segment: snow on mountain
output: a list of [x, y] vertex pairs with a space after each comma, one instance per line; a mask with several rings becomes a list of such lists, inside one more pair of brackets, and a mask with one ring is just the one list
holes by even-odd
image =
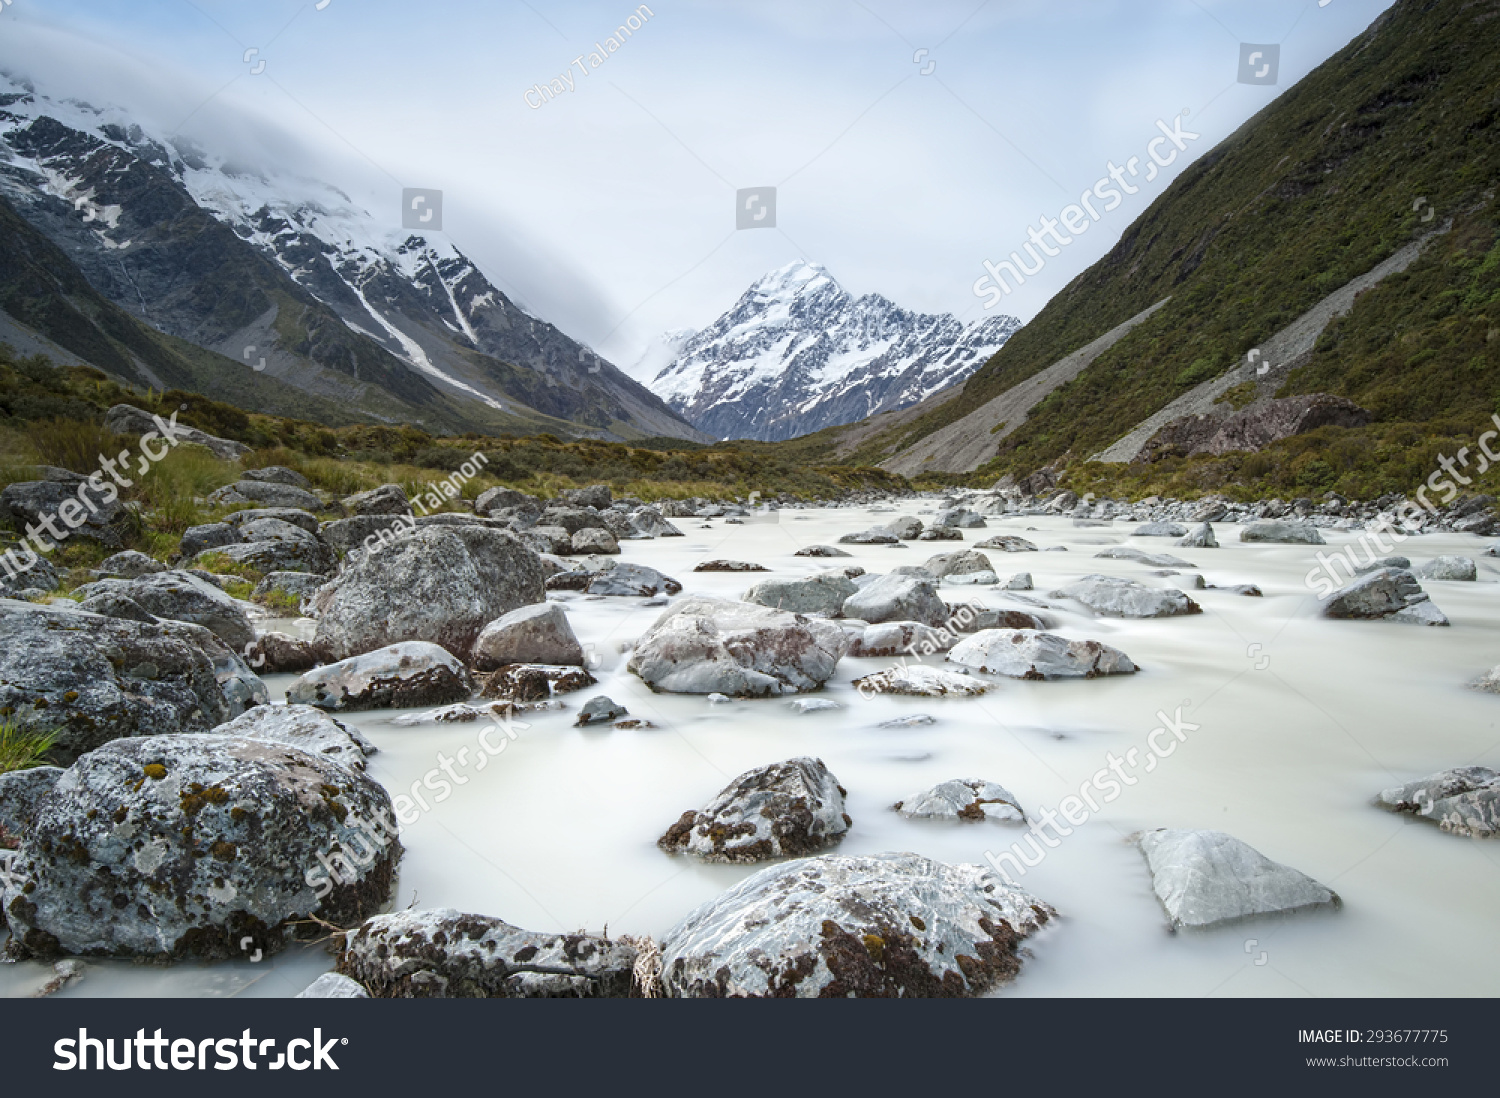
[[666, 331], [652, 340], [633, 364], [626, 371], [632, 377], [647, 384], [681, 354], [684, 347], [698, 332], [692, 328], [680, 328]]
[[[932, 315], [905, 311], [877, 293], [854, 298], [820, 265], [800, 259], [762, 277], [719, 320], [682, 343], [679, 352], [650, 382], [653, 391], [697, 427], [720, 438], [787, 439], [908, 406], [967, 379], [1021, 326], [1016, 318], [999, 314], [965, 326], [950, 314]], [[670, 333], [655, 346], [670, 346]]]
[[[366, 380], [370, 373], [327, 330], [326, 317], [373, 344], [437, 389], [501, 412], [536, 413], [571, 421], [607, 438], [635, 434], [701, 437], [639, 384], [547, 322], [517, 307], [447, 237], [403, 229], [395, 216], [378, 219], [329, 183], [236, 162], [232, 149], [207, 150], [182, 138], [157, 138], [119, 111], [53, 98], [0, 76], [0, 190], [75, 260], [102, 293], [155, 326], [237, 359], [252, 345], [273, 376], [329, 390], [329, 370]], [[186, 238], [172, 229], [174, 217], [208, 215], [276, 266], [260, 280], [267, 309], [252, 316], [181, 284], [191, 271], [216, 275], [246, 267], [230, 246]], [[295, 283], [292, 302], [266, 280]], [[60, 219], [48, 199], [71, 205], [73, 216]]]

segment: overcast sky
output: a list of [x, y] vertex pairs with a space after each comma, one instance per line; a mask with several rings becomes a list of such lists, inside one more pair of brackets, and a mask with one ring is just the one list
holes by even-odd
[[[627, 368], [660, 331], [709, 325], [762, 273], [800, 257], [822, 263], [852, 293], [880, 292], [903, 306], [976, 320], [987, 312], [974, 287], [986, 268], [1026, 243], [1028, 226], [1059, 214], [1110, 169], [1139, 157], [1138, 192], [1098, 217], [1036, 275], [990, 310], [1031, 318], [1057, 290], [1097, 259], [1178, 172], [1365, 28], [1390, 0], [855, 0], [659, 0], [639, 28], [596, 69], [586, 56], [637, 8], [626, 0], [322, 0], [105, 0], [17, 0], [0, 10], [0, 68], [35, 79], [44, 91], [127, 108], [158, 127], [237, 147], [247, 161], [327, 177], [376, 214], [399, 220], [401, 186], [443, 189], [446, 234], [519, 302]], [[777, 187], [777, 228], [735, 230], [736, 190]], [[1150, 142], [1186, 110], [1180, 129], [1200, 136], [1150, 183], [1144, 181]], [[1280, 45], [1276, 85], [1240, 83], [1241, 43]], [[574, 89], [548, 101], [529, 89], [572, 71]]]

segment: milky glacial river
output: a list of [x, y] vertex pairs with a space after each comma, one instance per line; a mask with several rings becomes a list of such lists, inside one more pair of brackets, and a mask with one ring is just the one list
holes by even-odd
[[[847, 790], [853, 827], [836, 852], [913, 851], [948, 862], [980, 862], [1025, 834], [1018, 825], [906, 821], [889, 806], [946, 779], [976, 777], [1006, 785], [1029, 811], [1057, 804], [1115, 756], [1146, 747], [1146, 735], [1177, 708], [1199, 729], [1026, 873], [1021, 885], [1058, 908], [1063, 918], [1032, 941], [1020, 978], [999, 996], [1463, 996], [1500, 994], [1500, 951], [1493, 947], [1500, 901], [1500, 844], [1455, 837], [1370, 804], [1378, 791], [1456, 765], [1500, 766], [1500, 697], [1466, 690], [1464, 684], [1500, 661], [1500, 561], [1480, 555], [1487, 543], [1467, 534], [1412, 538], [1399, 550], [1417, 563], [1445, 553], [1477, 560], [1479, 582], [1422, 581], [1452, 627], [1323, 620], [1303, 577], [1316, 563], [1313, 546], [1240, 544], [1237, 526], [1215, 526], [1222, 549], [1177, 549], [1168, 538], [1130, 538], [1134, 523], [1078, 529], [1065, 517], [989, 517], [987, 530], [964, 530], [965, 546], [1003, 532], [1069, 551], [989, 555], [1001, 576], [1030, 571], [1039, 597], [1077, 577], [1095, 572], [1172, 585], [1146, 564], [1093, 558], [1101, 548], [1122, 543], [1192, 561], [1210, 584], [1258, 583], [1264, 599], [1211, 590], [1192, 593], [1203, 615], [1143, 621], [1092, 618], [1072, 604], [1048, 609], [1058, 633], [1117, 646], [1143, 668], [1140, 674], [1073, 683], [1002, 680], [981, 699], [860, 698], [851, 681], [896, 661], [845, 659], [821, 695], [843, 708], [798, 714], [784, 698], [711, 705], [702, 697], [656, 695], [625, 669], [625, 647], [663, 611], [640, 600], [562, 596], [578, 637], [600, 655], [599, 688], [567, 697], [566, 712], [536, 714], [503, 753], [406, 829], [396, 906], [447, 907], [499, 917], [527, 929], [662, 935], [679, 919], [757, 868], [706, 865], [659, 851], [654, 841], [686, 809], [700, 807], [742, 771], [802, 754], [822, 758]], [[1330, 886], [1344, 899], [1342, 911], [1269, 919], [1203, 932], [1169, 933], [1141, 856], [1125, 837], [1156, 826], [1221, 829]], [[694, 564], [720, 557], [761, 563], [784, 577], [850, 563], [875, 573], [964, 547], [954, 542], [909, 542], [905, 548], [850, 547], [850, 560], [794, 558], [795, 550], [893, 519], [887, 510], [787, 510], [740, 526], [677, 519], [687, 538], [624, 542], [624, 559], [651, 565], [682, 581], [686, 592], [735, 597], [763, 576], [692, 572]], [[332, 964], [324, 951], [304, 946], [267, 961], [157, 967], [89, 961], [87, 975], [64, 995], [293, 996]], [[396, 795], [474, 739], [484, 724], [394, 725], [385, 711], [348, 716], [379, 748], [369, 773]], [[595, 693], [607, 693], [655, 730], [574, 729], [576, 708]], [[0, 966], [0, 993], [23, 996], [47, 979], [48, 965]], [[943, 585], [944, 599], [1025, 608], [995, 588]], [[919, 712], [937, 718], [930, 726], [878, 728], [882, 720]], [[1349, 533], [1325, 531], [1328, 553], [1353, 540]], [[278, 701], [292, 678], [267, 679]], [[897, 510], [923, 517], [923, 503]]]

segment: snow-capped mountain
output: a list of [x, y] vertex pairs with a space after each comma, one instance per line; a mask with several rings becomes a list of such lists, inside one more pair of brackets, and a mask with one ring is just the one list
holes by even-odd
[[569, 433], [619, 438], [646, 435], [701, 436], [641, 385], [550, 324], [520, 309], [444, 236], [403, 230], [393, 218], [377, 219], [328, 183], [237, 165], [232, 150], [206, 150], [181, 139], [158, 138], [118, 111], [45, 97], [28, 86], [0, 78], [0, 198], [62, 250], [94, 289], [147, 324], [313, 394], [358, 407], [372, 416], [441, 428], [580, 428]]
[[764, 276], [712, 325], [686, 340], [673, 360], [650, 382], [653, 391], [698, 428], [720, 438], [782, 440], [909, 406], [969, 378], [1021, 325], [1016, 318], [999, 314], [965, 327], [950, 314], [930, 315], [904, 310], [877, 293], [854, 298], [821, 266], [800, 259]]

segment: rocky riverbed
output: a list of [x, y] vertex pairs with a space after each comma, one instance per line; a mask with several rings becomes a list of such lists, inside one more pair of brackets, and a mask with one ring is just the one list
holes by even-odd
[[[349, 767], [346, 801], [419, 794], [426, 803], [375, 861], [396, 880], [384, 910], [427, 913], [365, 924], [341, 967], [382, 993], [621, 993], [648, 937], [661, 946], [668, 994], [766, 993], [768, 982], [742, 959], [765, 949], [826, 959], [807, 988], [838, 994], [1169, 995], [1489, 995], [1500, 982], [1500, 960], [1486, 947], [1500, 890], [1496, 849], [1420, 811], [1449, 793], [1484, 798], [1487, 777], [1402, 792], [1422, 778], [1459, 767], [1500, 767], [1500, 699], [1469, 685], [1500, 661], [1500, 568], [1481, 529], [1409, 537], [1353, 594], [1322, 600], [1307, 574], [1356, 540], [1365, 516], [1345, 506], [1278, 506], [1216, 514], [1205, 540], [1202, 504], [1021, 508], [988, 495], [642, 520], [674, 523], [684, 536], [631, 539], [631, 521], [612, 517], [621, 554], [602, 559], [571, 553], [589, 501], [541, 536], [570, 555], [550, 565], [489, 579], [479, 534], [392, 552], [408, 587], [387, 590], [346, 560], [343, 604], [306, 618], [257, 618], [254, 629], [359, 652], [357, 669], [261, 675], [273, 705], [292, 697], [333, 707], [342, 682], [366, 700], [330, 712], [351, 734], [305, 740], [326, 758], [279, 789], [326, 788], [333, 765]], [[91, 957], [57, 995], [297, 995], [335, 962], [320, 945], [304, 943], [241, 958], [227, 937], [206, 957], [156, 967]], [[527, 612], [483, 641], [488, 663], [470, 657], [501, 605], [485, 603], [389, 657], [377, 650], [402, 620], [422, 629], [434, 604], [392, 611], [432, 556], [522, 605], [545, 593], [554, 612]], [[1033, 822], [1134, 750], [1120, 791], [1099, 801], [1011, 890], [973, 867], [1021, 842]], [[442, 973], [374, 966], [366, 941], [414, 940], [469, 917], [517, 971], [505, 980], [461, 957]], [[821, 909], [796, 915], [770, 940], [733, 929], [779, 895], [806, 895], [808, 873], [842, 889], [884, 888], [878, 934], [853, 917], [831, 938]], [[435, 720], [508, 696], [517, 708], [504, 750], [485, 757], [475, 743], [489, 720]], [[59, 978], [52, 959], [0, 965], [0, 990], [24, 996]], [[256, 701], [222, 644], [199, 659], [195, 689], [215, 674], [246, 705]], [[488, 670], [525, 650], [559, 667], [517, 683]], [[594, 685], [550, 697], [546, 682], [581, 681], [560, 616]], [[283, 761], [296, 735], [265, 733], [265, 757]], [[344, 904], [354, 923], [370, 914], [364, 881]], [[1275, 910], [1278, 900], [1296, 911], [1234, 922], [1225, 912]], [[181, 661], [197, 631], [160, 639]], [[53, 804], [48, 835], [79, 832]], [[1472, 580], [1456, 565], [1423, 569], [1441, 556], [1475, 561]], [[755, 861], [760, 850], [834, 862]], [[187, 732], [206, 731], [234, 714], [228, 704]], [[1241, 533], [1261, 522], [1292, 523], [1287, 531]], [[722, 961], [737, 977], [723, 986], [709, 978]], [[343, 835], [336, 811], [318, 827]], [[1153, 734], [1171, 717], [1183, 735]], [[579, 551], [610, 547], [590, 535]]]

